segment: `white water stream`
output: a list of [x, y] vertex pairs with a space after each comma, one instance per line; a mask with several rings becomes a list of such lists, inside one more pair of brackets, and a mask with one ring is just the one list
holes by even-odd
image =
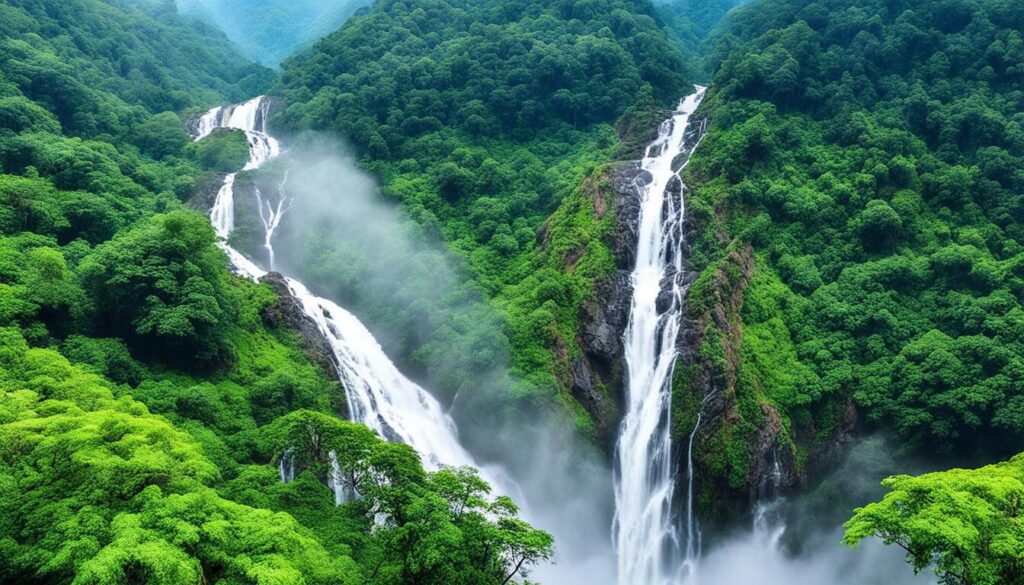
[[[330, 300], [315, 296], [300, 282], [292, 278], [286, 278], [290, 290], [300, 304], [304, 313], [314, 321], [333, 351], [346, 392], [349, 410], [353, 419], [366, 425], [388, 440], [404, 442], [416, 449], [428, 469], [436, 469], [443, 465], [480, 467], [460, 444], [454, 423], [435, 398], [403, 375], [391, 361], [368, 329], [353, 315]], [[250, 158], [244, 170], [255, 170], [280, 153], [278, 142], [265, 131], [270, 100], [262, 96], [241, 104], [213, 109], [200, 119], [193, 131], [193, 139], [199, 140], [220, 127], [244, 130], [249, 138]], [[234, 189], [236, 174], [228, 174], [218, 193], [209, 216], [236, 273], [256, 281], [268, 272], [226, 243], [234, 227]], [[257, 194], [259, 211], [265, 230], [264, 243], [272, 269], [273, 257], [272, 237], [289, 205], [285, 193], [286, 176], [279, 189], [279, 199], [275, 204]], [[481, 475], [500, 493], [515, 493], [515, 487], [495, 472], [481, 469]], [[294, 464], [287, 455], [281, 459], [280, 472], [283, 481], [294, 477]], [[340, 481], [331, 481], [339, 504], [347, 498]]]
[[[630, 277], [633, 291], [629, 323], [625, 335], [625, 355], [628, 373], [626, 412], [616, 447], [615, 490], [616, 512], [614, 532], [618, 566], [618, 582], [623, 585], [668, 585], [692, 574], [700, 549], [700, 538], [693, 513], [692, 484], [688, 495], [685, 548], [673, 517], [673, 494], [676, 482], [670, 427], [671, 378], [677, 357], [676, 340], [681, 327], [684, 292], [682, 274], [684, 205], [682, 195], [674, 197], [668, 187], [679, 180], [681, 168], [672, 169], [675, 158], [685, 150], [684, 140], [691, 116], [704, 96], [704, 87], [697, 87], [695, 93], [682, 100], [671, 118], [662, 123], [657, 140], [649, 145], [640, 166], [650, 181], [642, 190], [635, 269]], [[692, 456], [687, 471], [692, 478]], [[696, 431], [696, 426], [690, 438], [691, 448]], [[664, 309], [659, 311], [659, 295]]]

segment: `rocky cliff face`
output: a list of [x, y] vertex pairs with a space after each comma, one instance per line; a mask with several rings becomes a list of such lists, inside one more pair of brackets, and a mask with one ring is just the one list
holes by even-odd
[[[757, 502], [769, 500], [801, 487], [812, 476], [836, 463], [856, 418], [851, 406], [843, 415], [835, 435], [823, 441], [808, 429], [794, 429], [772, 403], [757, 396], [737, 395], [737, 377], [742, 372], [743, 300], [757, 268], [752, 246], [735, 242], [717, 225], [701, 225], [700, 214], [687, 214], [684, 229], [688, 243], [702, 230], [715, 228], [721, 253], [713, 266], [687, 271], [682, 280], [688, 290], [683, 326], [677, 343], [680, 355], [673, 381], [673, 428], [679, 468], [685, 470], [687, 446], [699, 408], [703, 419], [695, 439], [695, 481], [702, 518], [709, 523], [726, 523], [748, 513]], [[615, 234], [606, 244], [613, 253], [616, 270], [595, 284], [595, 299], [582, 308], [578, 340], [582, 354], [571, 366], [571, 392], [597, 423], [602, 443], [611, 451], [616, 440], [625, 386], [624, 333], [628, 323], [631, 297], [630, 272], [634, 269], [641, 197], [650, 178], [637, 161], [613, 165], [604, 189], [596, 191], [595, 211], [609, 209], [615, 214]], [[682, 169], [708, 124], [697, 116], [685, 137], [684, 151], [673, 163], [674, 169]], [[689, 187], [677, 180], [669, 184], [670, 195], [685, 202]], [[687, 243], [684, 247], [684, 265], [691, 267], [692, 251]], [[679, 475], [679, 490], [686, 489], [685, 472]], [[801, 463], [797, 453], [808, 455]]]
[[218, 192], [224, 183], [225, 174], [209, 172], [201, 175], [197, 178], [193, 188], [192, 195], [186, 204], [191, 208], [196, 210], [202, 213], [207, 214], [214, 204]]
[[597, 429], [599, 443], [609, 454], [613, 451], [621, 415], [625, 371], [623, 337], [628, 320], [632, 292], [629, 278], [635, 252], [640, 193], [634, 180], [641, 174], [638, 163], [623, 163], [611, 166], [606, 172], [607, 180], [596, 182], [585, 191], [594, 202], [595, 221], [600, 221], [609, 213], [613, 214], [615, 227], [609, 240], [601, 243], [611, 250], [614, 260], [614, 270], [596, 282], [594, 298], [584, 303], [580, 310], [577, 343], [582, 352], [569, 366], [569, 391], [589, 414]]

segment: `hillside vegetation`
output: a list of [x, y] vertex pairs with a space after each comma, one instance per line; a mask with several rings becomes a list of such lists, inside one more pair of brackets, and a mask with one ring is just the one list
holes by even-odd
[[[281, 324], [279, 300], [269, 288], [232, 276], [207, 218], [184, 207], [198, 181], [217, 183], [202, 171], [236, 171], [245, 163], [246, 139], [237, 132], [219, 132], [198, 144], [190, 143], [182, 119], [186, 112], [246, 96], [268, 80], [267, 70], [234, 57], [223, 36], [185, 24], [165, 4], [91, 0], [14, 2], [0, 4], [0, 273], [0, 579], [10, 583], [266, 583], [285, 584], [509, 583], [551, 552], [551, 537], [518, 519], [515, 503], [493, 496], [471, 468], [426, 472], [413, 449], [385, 442], [364, 427], [339, 420], [345, 404], [343, 388], [312, 361], [297, 333]], [[360, 497], [341, 507], [324, 484], [335, 452], [347, 489]], [[286, 452], [300, 474], [293, 483], [281, 483], [277, 465]]]
[[[715, 301], [713, 274], [735, 274], [737, 256], [750, 252], [755, 268], [748, 279], [736, 278], [742, 299], [739, 340], [712, 324], [701, 354], [729, 393], [736, 414], [706, 442], [700, 457], [722, 490], [741, 488], [748, 479], [751, 441], [773, 411], [781, 415], [781, 443], [799, 467], [842, 432], [849, 400], [857, 407], [863, 427], [892, 432], [906, 451], [966, 462], [1016, 454], [1024, 438], [1022, 317], [1024, 152], [1023, 8], [1017, 1], [931, 1], [769, 0], [733, 13], [715, 44], [717, 68], [707, 109], [712, 128], [689, 170], [689, 183], [697, 185], [688, 207], [699, 223], [692, 264], [703, 273], [691, 291], [688, 312], [697, 316]], [[728, 346], [727, 337], [739, 342], [738, 352]]]

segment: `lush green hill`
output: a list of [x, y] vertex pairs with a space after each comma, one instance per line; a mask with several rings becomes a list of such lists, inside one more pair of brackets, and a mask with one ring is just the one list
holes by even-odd
[[[697, 221], [692, 264], [702, 275], [689, 294], [690, 319], [703, 325], [701, 358], [679, 375], [681, 432], [688, 430], [696, 400], [707, 389], [691, 386], [693, 379], [710, 380], [727, 395], [731, 416], [699, 448], [704, 473], [719, 479], [706, 487], [708, 502], [731, 490], [744, 490], [764, 428], [779, 432], [778, 444], [801, 473], [851, 425], [849, 404], [855, 405], [862, 427], [893, 433], [906, 450], [931, 456], [987, 460], [1017, 453], [1024, 438], [1021, 335], [1024, 196], [1024, 84], [1024, 7], [1018, 1], [933, 1], [769, 0], [733, 13], [716, 43], [714, 91], [705, 106], [712, 128], [688, 171], [690, 183], [698, 186], [688, 204]], [[714, 308], [729, 305], [732, 312], [718, 320]]]
[[[573, 2], [438, 0], [413, 3], [381, 1], [317, 44], [311, 53], [285, 62], [279, 90], [289, 104], [277, 124], [288, 129], [332, 130], [344, 134], [364, 156], [362, 165], [380, 176], [385, 193], [401, 202], [407, 214], [421, 225], [426, 238], [440, 239], [464, 259], [473, 287], [482, 291], [503, 314], [517, 386], [514, 394], [562, 399], [578, 414], [581, 427], [594, 428], [566, 391], [569, 362], [579, 354], [576, 327], [583, 301], [594, 298], [594, 280], [614, 270], [608, 247], [612, 216], [600, 221], [583, 209], [590, 192], [579, 193], [580, 185], [601, 183], [606, 174], [598, 167], [627, 153], [631, 158], [659, 123], [658, 105], [673, 103], [690, 90], [680, 53], [665, 34], [651, 4], [632, 0]], [[343, 298], [352, 298], [359, 283], [343, 283], [328, 268], [341, 256], [326, 238], [290, 247], [306, 254], [292, 260], [301, 273], [316, 275], [314, 284]], [[544, 222], [564, 203], [560, 222], [580, 224], [557, 234], [552, 245], [538, 235]], [[430, 340], [419, 338], [391, 352], [396, 355], [413, 355]], [[431, 385], [451, 395], [472, 377]], [[452, 299], [435, 299], [426, 291], [418, 305], [428, 311]], [[589, 249], [567, 265], [566, 256], [581, 250], [585, 241]], [[362, 310], [372, 314], [374, 299], [368, 299]], [[635, 124], [628, 123], [642, 114], [649, 116]], [[409, 330], [407, 322], [390, 325]]]
[[656, 6], [668, 12], [671, 27], [684, 41], [695, 42], [705, 39], [714, 28], [726, 15], [729, 11], [736, 7], [751, 3], [752, 0], [664, 0], [655, 2]]
[[[237, 99], [267, 79], [267, 70], [234, 57], [223, 37], [204, 28], [195, 31], [164, 4], [92, 0], [28, 2], [0, 2], [0, 347], [0, 581], [7, 583], [381, 583], [504, 583], [522, 559], [525, 567], [550, 553], [550, 537], [519, 521], [511, 501], [487, 497], [488, 488], [470, 469], [427, 473], [410, 447], [383, 442], [364, 427], [342, 421], [344, 390], [314, 359], [315, 353], [287, 323], [284, 307], [270, 288], [231, 275], [207, 218], [184, 207], [198, 184], [219, 184], [203, 170], [232, 171], [244, 164], [245, 139], [237, 132], [221, 132], [193, 146], [184, 129], [182, 111]], [[341, 507], [324, 484], [334, 452], [360, 499]], [[281, 484], [276, 463], [287, 451], [301, 472], [295, 482]]]
[[127, 0], [71, 0], [9, 0], [0, 4], [0, 54], [6, 79], [18, 85], [28, 98], [49, 106], [68, 132], [116, 132], [132, 117], [125, 106], [141, 106], [151, 113], [212, 105], [224, 99], [236, 100], [261, 90], [272, 78], [270, 71], [237, 57], [231, 43], [211, 28], [196, 28], [176, 17], [171, 2], [138, 3]]
[[177, 6], [181, 12], [198, 18], [224, 31], [246, 56], [268, 66], [276, 66], [284, 59], [297, 51], [309, 48], [316, 40], [331, 33], [356, 11], [372, 3], [368, 0], [177, 0]]

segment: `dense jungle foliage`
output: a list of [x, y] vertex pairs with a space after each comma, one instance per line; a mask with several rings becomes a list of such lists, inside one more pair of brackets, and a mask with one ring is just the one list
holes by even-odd
[[[173, 3], [153, 1], [145, 5], [127, 0], [5, 0], [0, 7], [0, 56], [6, 81], [18, 85], [26, 99], [36, 102], [56, 116], [65, 131], [82, 136], [105, 134], [122, 137], [132, 125], [141, 122], [142, 113], [177, 112], [225, 99], [239, 100], [262, 90], [273, 78], [271, 71], [237, 58], [234, 47], [219, 33], [183, 22], [175, 16]], [[12, 119], [5, 119], [5, 128], [21, 130], [26, 107], [10, 100], [4, 109]]]
[[889, 492], [881, 501], [859, 509], [847, 525], [845, 542], [855, 545], [869, 536], [881, 537], [887, 544], [896, 544], [906, 551], [908, 560], [916, 571], [934, 570], [946, 585], [1000, 585], [1024, 582], [1024, 558], [1022, 542], [1024, 523], [1020, 515], [1021, 495], [1024, 491], [1024, 457], [1016, 456], [1010, 461], [972, 470], [957, 469], [914, 477], [894, 476], [882, 483]]
[[[208, 219], [184, 206], [204, 170], [235, 171], [245, 163], [246, 138], [236, 132], [219, 132], [197, 144], [190, 143], [182, 117], [189, 112], [250, 94], [269, 78], [266, 70], [234, 57], [222, 35], [181, 22], [168, 4], [92, 0], [12, 1], [0, 6], [0, 239], [0, 582], [72, 583], [504, 583], [519, 579], [532, 564], [551, 555], [551, 537], [518, 519], [515, 505], [506, 498], [488, 496], [489, 488], [470, 468], [425, 472], [415, 451], [383, 441], [362, 426], [342, 421], [344, 390], [309, 358], [297, 334], [273, 318], [278, 300], [270, 288], [231, 276]], [[359, 498], [339, 507], [325, 482], [331, 452], [337, 452], [346, 489]], [[300, 474], [293, 483], [281, 484], [276, 463], [287, 452]]]
[[[1024, 7], [1016, 0], [764, 0], [720, 18], [743, 1], [554, 0], [381, 0], [275, 72], [238, 58], [228, 38], [177, 10], [217, 23], [268, 65], [351, 15], [358, 4], [339, 3], [323, 22], [307, 19], [321, 3], [290, 2], [262, 12], [242, 0], [0, 0], [0, 581], [60, 583], [398, 583], [495, 585], [526, 580], [526, 570], [553, 555], [552, 537], [520, 520], [513, 501], [496, 496], [472, 469], [425, 470], [416, 453], [341, 419], [345, 390], [318, 365], [298, 334], [284, 325], [271, 288], [232, 276], [207, 219], [187, 206], [247, 162], [245, 134], [221, 130], [194, 144], [184, 122], [201, 109], [275, 89], [286, 106], [273, 123], [294, 136], [311, 129], [343, 135], [400, 210], [412, 247], [380, 250], [419, 266], [401, 273], [402, 286], [368, 286], [370, 257], [340, 240], [331, 217], [280, 234], [290, 244], [282, 255], [311, 286], [366, 315], [401, 365], [453, 401], [468, 383], [565, 407], [580, 428], [595, 439], [602, 431], [568, 392], [570, 370], [580, 353], [578, 322], [597, 282], [614, 270], [615, 209], [609, 199], [612, 161], [636, 158], [668, 107], [704, 75], [693, 50], [710, 35], [712, 87], [703, 109], [711, 129], [686, 172], [694, 281], [687, 300], [688, 322], [703, 326], [698, 356], [731, 406], [723, 422], [697, 444], [701, 514], [727, 498], [748, 501], [754, 441], [772, 427], [800, 474], [850, 426], [891, 433], [905, 452], [950, 464], [1007, 462], [886, 480], [887, 496], [856, 511], [844, 537], [851, 545], [874, 535], [904, 548], [914, 569], [935, 569], [946, 583], [992, 585], [1024, 581], [1022, 533], [1024, 385]], [[675, 430], [689, 433], [703, 392], [681, 367], [676, 378]], [[288, 180], [281, 163], [239, 178], [239, 185]], [[326, 483], [335, 456], [345, 492], [358, 497], [340, 506]], [[242, 211], [236, 243], [259, 246]], [[477, 412], [485, 435], [506, 411]], [[731, 293], [740, 300], [736, 313], [713, 320]], [[439, 242], [458, 258], [451, 282], [435, 277], [452, 267]], [[269, 42], [267, 19], [288, 24]], [[278, 466], [299, 472], [293, 482], [282, 483]], [[491, 371], [508, 359], [512, 377]]]
[[[688, 172], [689, 182], [698, 186], [689, 199], [689, 210], [698, 220], [693, 262], [702, 275], [691, 290], [688, 310], [696, 316], [714, 302], [715, 273], [735, 282], [743, 296], [739, 355], [725, 353], [722, 333], [708, 335], [703, 352], [725, 374], [735, 375], [736, 417], [706, 441], [701, 463], [739, 488], [747, 479], [748, 442], [772, 410], [781, 414], [785, 441], [799, 463], [834, 437], [850, 399], [861, 413], [863, 426], [893, 433], [905, 450], [953, 461], [989, 461], [1017, 453], [1024, 438], [1024, 341], [1022, 337], [1024, 178], [1024, 5], [1014, 1], [769, 0], [733, 13], [714, 43], [715, 83], [705, 109], [712, 127]], [[874, 533], [908, 547], [918, 569], [935, 560], [950, 583], [1018, 582], [1020, 578], [1020, 528], [1000, 511], [999, 497], [1019, 499], [1022, 489], [1016, 461], [996, 468], [889, 481], [893, 493], [881, 504], [866, 508], [851, 524], [850, 541]], [[995, 508], [952, 510], [962, 504], [957, 489], [981, 498], [991, 491]], [[738, 274], [744, 255], [752, 258], [755, 270], [747, 282]], [[940, 519], [948, 511], [952, 517], [929, 534], [923, 518]], [[962, 542], [951, 532], [957, 523], [974, 536]]]
[[[580, 184], [604, 180], [601, 165], [624, 155], [623, 138], [643, 145], [659, 116], [631, 126], [627, 121], [678, 99], [687, 86], [681, 53], [670, 43], [651, 4], [630, 0], [571, 2], [437, 0], [428, 2], [381, 1], [317, 44], [311, 53], [285, 62], [279, 88], [289, 107], [277, 120], [279, 127], [340, 131], [363, 156], [363, 166], [379, 176], [386, 194], [401, 202], [407, 215], [423, 229], [425, 238], [440, 239], [465, 260], [473, 287], [483, 292], [503, 314], [518, 395], [560, 397], [573, 409], [578, 408], [564, 390], [569, 357], [577, 355], [576, 329], [581, 302], [593, 296], [594, 279], [614, 269], [607, 246], [611, 216], [602, 222]], [[358, 283], [346, 287], [323, 268], [338, 260], [338, 252], [318, 237], [298, 262], [300, 274], [312, 274], [315, 286], [349, 299]], [[541, 230], [542, 223], [564, 202], [556, 217], [575, 224], [570, 231]], [[392, 354], [412, 355], [430, 340], [413, 339]], [[433, 386], [452, 395], [460, 384]], [[591, 426], [586, 416], [577, 410], [580, 428]], [[537, 233], [552, 233], [551, 242]]]

